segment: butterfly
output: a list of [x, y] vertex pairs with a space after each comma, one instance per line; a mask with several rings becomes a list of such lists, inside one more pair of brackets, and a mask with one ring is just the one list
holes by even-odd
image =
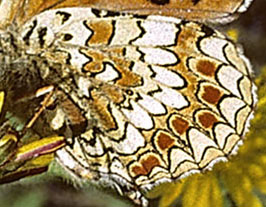
[[[1, 71], [0, 88], [7, 96], [4, 110], [26, 123], [37, 114], [36, 119], [28, 125], [41, 135], [46, 136], [56, 133], [64, 136], [67, 140], [67, 146], [57, 152], [57, 161], [71, 174], [81, 179], [85, 179], [97, 184], [111, 186], [121, 194], [129, 198], [136, 204], [148, 206], [144, 193], [160, 183], [177, 180], [196, 172], [201, 172], [212, 167], [218, 161], [227, 160], [230, 155], [235, 153], [246, 132], [255, 107], [256, 98], [250, 63], [236, 44], [221, 33], [195, 20], [206, 22], [223, 22], [230, 21], [234, 15], [245, 10], [251, 1], [243, 1], [227, 2], [226, 7], [212, 5], [211, 1], [187, 1], [177, 2], [157, 1], [121, 2], [113, 5], [103, 1], [96, 3], [84, 3], [83, 8], [73, 3], [73, 7], [66, 7], [52, 1], [47, 4], [40, 1], [40, 6], [32, 7], [38, 15], [24, 15], [31, 12], [30, 8], [22, 13], [10, 14], [20, 25], [10, 24], [3, 17], [2, 21], [6, 28], [0, 34], [0, 45]], [[180, 12], [176, 16], [181, 18], [172, 17], [174, 11]], [[45, 107], [39, 106], [45, 100]], [[160, 13], [164, 15], [154, 15]]]

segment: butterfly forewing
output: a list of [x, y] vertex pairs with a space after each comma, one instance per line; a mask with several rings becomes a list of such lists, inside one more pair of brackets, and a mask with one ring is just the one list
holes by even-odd
[[220, 33], [202, 24], [185, 21], [171, 17], [133, 15], [89, 8], [64, 8], [41, 13], [20, 28], [18, 43], [30, 55], [37, 56], [51, 65], [47, 68], [38, 68], [42, 81], [48, 85], [55, 85], [57, 89], [54, 95], [59, 101], [48, 121], [54, 132], [70, 123], [73, 134], [71, 145], [58, 152], [58, 158], [63, 165], [81, 177], [115, 186], [137, 202], [146, 203], [141, 198], [140, 190], [146, 190], [160, 182], [178, 179], [193, 172], [200, 172], [219, 160], [224, 160], [236, 150], [237, 146], [241, 143], [255, 104], [254, 86], [251, 79], [251, 72], [249, 63], [235, 44]]
[[[12, 8], [9, 14], [10, 22], [14, 21], [19, 24], [21, 24], [35, 15], [46, 10], [51, 9], [69, 7], [94, 7], [100, 9], [105, 9], [117, 11], [149, 15], [152, 14], [157, 14], [177, 17], [196, 21], [221, 23], [229, 22], [236, 18], [238, 14], [246, 11], [252, 0], [176, 0], [136, 0], [132, 1], [126, 0], [37, 0], [39, 1], [33, 0], [2, 0], [2, 5], [6, 4], [4, 10], [7, 11], [6, 7], [9, 7], [12, 1]], [[6, 15], [3, 13], [1, 18]]]

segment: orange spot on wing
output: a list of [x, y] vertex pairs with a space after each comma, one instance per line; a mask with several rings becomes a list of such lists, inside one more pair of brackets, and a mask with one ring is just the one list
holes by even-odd
[[101, 44], [108, 44], [108, 43], [113, 31], [113, 27], [111, 23], [111, 20], [110, 22], [104, 21], [88, 21], [87, 25], [93, 32], [93, 34], [87, 43], [88, 45]]
[[148, 174], [146, 170], [141, 166], [134, 166], [132, 169], [132, 171], [136, 176], [141, 175], [147, 175]]
[[204, 89], [204, 93], [202, 95], [202, 99], [203, 99], [207, 102], [211, 104], [217, 104], [222, 95], [222, 92], [216, 88], [212, 86], [205, 86]]
[[88, 62], [83, 66], [83, 70], [87, 72], [94, 73], [98, 73], [102, 72], [104, 67], [103, 66], [103, 62], [105, 59], [104, 55], [99, 52], [89, 50], [85, 49], [81, 49], [80, 52], [86, 56], [88, 57]]
[[174, 142], [174, 139], [170, 136], [167, 134], [163, 132], [160, 132], [157, 138], [157, 143], [159, 148], [162, 150], [168, 149], [173, 146]]
[[198, 62], [196, 67], [198, 71], [199, 72], [207, 76], [214, 76], [215, 74], [216, 68], [214, 64], [214, 63], [211, 62], [207, 60], [202, 60], [198, 61]]
[[118, 70], [121, 75], [121, 78], [115, 83], [118, 84], [119, 86], [126, 87], [134, 87], [142, 85], [142, 80], [141, 76], [131, 71], [130, 68], [131, 62], [126, 60], [122, 58], [112, 57], [112, 60], [115, 62], [117, 70]]
[[150, 155], [146, 158], [141, 159], [140, 164], [141, 162], [141, 166], [137, 165], [132, 168], [132, 172], [136, 175], [134, 176], [143, 175], [147, 175], [151, 172], [154, 167], [159, 166], [160, 166], [160, 162], [159, 162], [158, 158], [153, 155]]
[[212, 127], [214, 123], [218, 121], [214, 115], [210, 113], [206, 112], [204, 113], [199, 115], [199, 121], [203, 127], [208, 128]]
[[188, 130], [189, 124], [187, 120], [186, 122], [186, 120], [176, 116], [172, 121], [171, 123], [174, 129], [177, 133], [181, 135], [186, 132], [187, 128]]

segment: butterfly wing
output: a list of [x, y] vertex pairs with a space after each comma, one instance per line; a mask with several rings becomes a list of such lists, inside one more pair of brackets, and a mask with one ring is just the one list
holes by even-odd
[[[219, 160], [226, 160], [229, 155], [235, 152], [245, 133], [255, 104], [254, 85], [251, 79], [251, 69], [248, 61], [234, 43], [218, 32], [201, 24], [179, 20], [171, 17], [131, 15], [108, 11], [88, 8], [67, 8], [47, 11], [35, 17], [21, 28], [21, 43], [29, 54], [41, 56], [49, 61], [65, 65], [57, 72], [62, 79], [55, 83], [60, 91], [75, 105], [80, 115], [87, 120], [86, 130], [73, 138], [72, 146], [66, 148], [58, 153], [59, 160], [74, 173], [85, 178], [107, 182], [116, 186], [125, 186], [131, 189], [148, 189], [161, 181], [178, 179], [193, 172], [199, 172], [210, 167]], [[72, 116], [63, 101], [58, 109], [62, 111], [58, 116]]]
[[20, 25], [24, 23], [32, 17], [46, 10], [67, 7], [94, 7], [98, 9], [107, 9], [116, 11], [143, 14], [148, 15], [153, 14], [157, 14], [176, 17], [189, 20], [194, 20], [203, 22], [222, 23], [230, 22], [238, 16], [238, 14], [244, 12], [248, 8], [252, 1], [253, 0], [217, 0], [213, 1], [203, 0], [151, 0], [136, 0], [132, 1], [124, 0], [77, 0], [79, 1], [71, 0], [37, 0], [39, 1], [31, 0], [6, 0], [1, 3], [0, 7], [3, 12], [0, 19], [1, 26], [7, 25], [13, 22]]

